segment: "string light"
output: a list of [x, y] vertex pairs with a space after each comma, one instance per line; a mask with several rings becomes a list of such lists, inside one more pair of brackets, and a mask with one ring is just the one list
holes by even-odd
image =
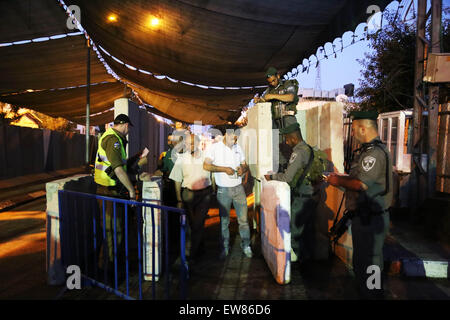
[[[267, 88], [267, 85], [255, 86], [245, 86], [227, 87], [206, 85], [200, 84], [196, 84], [185, 81], [178, 80], [173, 78], [166, 75], [157, 75], [149, 71], [143, 70], [130, 65], [127, 65], [122, 61], [108, 52], [103, 47], [99, 46], [100, 50], [109, 56], [119, 64], [132, 70], [136, 70], [142, 73], [152, 76], [157, 79], [161, 80], [166, 79], [175, 83], [179, 82], [190, 86], [194, 86], [205, 89], [228, 90], [250, 90], [254, 89]], [[92, 48], [96, 52], [99, 59], [105, 67], [108, 73], [112, 75], [116, 79], [124, 84], [128, 84], [127, 82], [120, 78], [104, 60], [100, 52], [95, 44], [91, 39]], [[85, 32], [79, 32], [71, 34], [67, 34], [68, 36], [73, 35], [79, 35], [84, 34], [87, 39], [89, 38], [87, 33], [77, 21], [77, 26]], [[58, 0], [66, 11], [67, 14], [72, 18], [76, 19], [65, 4], [63, 0]], [[160, 23], [160, 18], [152, 17], [158, 19], [158, 23]], [[2, 45], [0, 43], [0, 48]]]

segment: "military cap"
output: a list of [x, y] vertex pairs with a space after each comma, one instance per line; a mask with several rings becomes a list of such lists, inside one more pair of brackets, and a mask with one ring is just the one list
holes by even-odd
[[350, 114], [350, 118], [351, 116], [353, 120], [358, 120], [365, 119], [374, 120], [376, 121], [378, 117], [378, 112], [376, 111], [352, 111]]
[[114, 124], [120, 124], [129, 123], [130, 126], [134, 126], [133, 125], [130, 120], [128, 116], [124, 114], [119, 114], [114, 120]]
[[291, 124], [286, 127], [280, 129], [280, 133], [283, 134], [289, 134], [293, 132], [298, 131], [300, 130], [300, 126], [299, 123], [295, 123]]
[[266, 72], [265, 74], [268, 79], [270, 77], [277, 74], [278, 72], [278, 70], [277, 69], [273, 67], [269, 67]]

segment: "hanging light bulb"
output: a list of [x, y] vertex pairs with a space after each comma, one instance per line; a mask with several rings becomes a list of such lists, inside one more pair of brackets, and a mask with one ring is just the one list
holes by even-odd
[[157, 27], [160, 23], [160, 19], [154, 16], [153, 15], [150, 19], [149, 24], [149, 26], [153, 28]]
[[107, 18], [108, 22], [115, 23], [113, 22], [117, 22], [118, 19], [117, 15], [113, 14], [110, 14]]

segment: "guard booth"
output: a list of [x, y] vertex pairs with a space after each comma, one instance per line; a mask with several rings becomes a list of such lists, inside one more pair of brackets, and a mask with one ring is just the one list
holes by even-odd
[[[393, 195], [394, 201], [393, 206], [397, 208], [404, 208], [408, 207], [410, 192], [411, 166], [412, 148], [412, 127], [413, 114], [412, 110], [405, 110], [379, 114], [378, 121], [379, 135], [382, 142], [386, 144], [391, 155], [391, 159], [393, 166]], [[427, 153], [421, 155], [421, 166], [425, 171], [427, 167]], [[427, 120], [422, 122], [426, 124]], [[423, 143], [426, 143], [426, 138]]]

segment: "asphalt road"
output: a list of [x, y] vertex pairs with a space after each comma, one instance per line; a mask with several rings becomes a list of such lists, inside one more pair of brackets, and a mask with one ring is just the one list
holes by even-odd
[[0, 213], [0, 299], [42, 299], [46, 300], [55, 298], [62, 289], [59, 287], [48, 286], [46, 282], [46, 268], [45, 264], [46, 258], [46, 235], [45, 231], [46, 219], [45, 213], [46, 199], [44, 198], [15, 208], [13, 210]]

